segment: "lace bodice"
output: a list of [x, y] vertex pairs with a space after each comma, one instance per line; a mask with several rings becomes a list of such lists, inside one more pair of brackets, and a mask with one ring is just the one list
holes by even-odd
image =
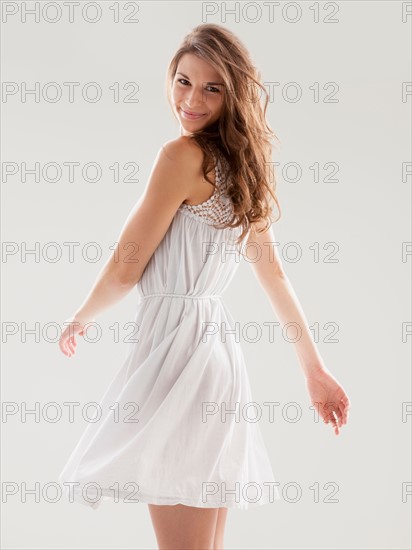
[[233, 212], [233, 206], [230, 199], [225, 193], [227, 186], [227, 178], [223, 177], [221, 161], [219, 157], [215, 158], [215, 188], [213, 194], [205, 201], [197, 205], [190, 205], [182, 202], [178, 210], [183, 214], [209, 225], [221, 224], [231, 220]]

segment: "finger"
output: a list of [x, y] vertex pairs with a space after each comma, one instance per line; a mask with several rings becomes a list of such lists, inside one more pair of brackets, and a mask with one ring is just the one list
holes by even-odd
[[69, 338], [67, 341], [67, 347], [70, 352], [70, 353], [74, 353], [73, 343], [72, 342], [72, 338]]
[[321, 413], [320, 411], [321, 416], [326, 424], [328, 424], [330, 420], [330, 416], [329, 412], [322, 409]]
[[322, 411], [322, 416], [324, 419], [325, 423], [330, 423], [334, 420], [331, 408], [329, 406], [329, 410], [326, 410], [325, 407]]
[[340, 402], [344, 404], [345, 406], [349, 408], [350, 406], [350, 402], [349, 398], [345, 395], [340, 399]]
[[333, 416], [332, 425], [334, 429], [336, 435], [340, 434], [339, 433], [339, 422], [340, 424], [339, 418], [335, 411], [333, 411], [332, 416]]
[[72, 353], [75, 353], [75, 349], [77, 344], [76, 345], [76, 341], [73, 335], [70, 340], [70, 344]]
[[333, 410], [331, 414], [332, 418], [332, 422], [335, 424], [338, 424], [340, 419], [338, 413], [341, 412], [337, 410]]
[[59, 343], [61, 351], [67, 356], [69, 356], [69, 350], [67, 349], [66, 340], [64, 337], [62, 337]]
[[339, 407], [339, 415], [338, 415], [340, 419], [341, 423], [341, 425], [344, 425], [346, 423], [345, 412], [345, 406], [342, 404], [340, 404]]
[[334, 410], [330, 411], [330, 420], [333, 427], [338, 426], [340, 422], [339, 414], [339, 410], [337, 409], [332, 409]]
[[345, 424], [347, 423], [349, 416], [350, 406], [350, 402], [348, 399], [346, 403], [344, 403], [344, 414]]
[[337, 424], [339, 428], [341, 428], [343, 424], [343, 422], [342, 417], [340, 411], [338, 411], [337, 414]]
[[323, 409], [324, 414], [328, 416], [329, 417], [337, 410], [339, 405], [339, 401], [338, 400], [336, 401], [328, 401], [328, 402], [324, 404]]
[[332, 409], [329, 405], [329, 410], [324, 409], [323, 411], [323, 415], [324, 417], [327, 421], [327, 423], [332, 422], [334, 421], [334, 417], [333, 415], [334, 409]]
[[72, 341], [73, 340], [69, 340], [68, 344], [70, 351], [71, 354], [74, 355], [76, 350], [75, 347], [75, 346]]
[[342, 408], [342, 412], [344, 424], [347, 424], [349, 413], [349, 407], [345, 405], [344, 405], [340, 408]]
[[330, 423], [335, 432], [336, 435], [340, 434], [339, 433], [339, 426], [340, 422], [339, 417], [335, 410], [331, 410], [327, 416], [326, 418], [327, 420], [326, 424]]
[[65, 348], [67, 352], [67, 354], [70, 358], [73, 355], [74, 351], [72, 347], [71, 340], [71, 339], [69, 336], [65, 341]]

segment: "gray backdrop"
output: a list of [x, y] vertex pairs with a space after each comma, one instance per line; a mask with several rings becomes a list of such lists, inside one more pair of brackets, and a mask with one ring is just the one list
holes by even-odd
[[[245, 260], [224, 299], [238, 324], [254, 398], [263, 411], [260, 424], [283, 499], [251, 510], [229, 510], [225, 541], [227, 549], [410, 549], [410, 505], [411, 501], [410, 436], [411, 419], [410, 362], [411, 319], [409, 278], [411, 261], [410, 224], [411, 145], [410, 2], [304, 2], [296, 3], [118, 2], [74, 3], [2, 2], [2, 241], [3, 415], [2, 430], [3, 548], [74, 549], [157, 548], [147, 506], [104, 501], [97, 512], [58, 496], [57, 477], [87, 424], [77, 408], [72, 422], [66, 404], [98, 401], [124, 360], [127, 350], [128, 322], [134, 319], [137, 297], [136, 290], [98, 318], [103, 334], [94, 344], [80, 339], [76, 356], [68, 360], [58, 349], [59, 327], [83, 301], [115, 242], [129, 212], [142, 193], [159, 146], [180, 134], [166, 100], [164, 88], [166, 67], [184, 35], [201, 21], [224, 24], [243, 39], [272, 94], [267, 119], [282, 143], [275, 153], [282, 218], [273, 227], [287, 274], [299, 298], [325, 362], [347, 391], [352, 403], [349, 421], [337, 438], [330, 427], [314, 420], [300, 367], [293, 348], [276, 325], [271, 339], [267, 324], [278, 320]], [[276, 402], [274, 419], [269, 417], [264, 402]], [[78, 163], [71, 182], [68, 162]], [[40, 176], [24, 172], [37, 166]], [[67, 243], [75, 243], [72, 257]], [[93, 101], [98, 88], [102, 98]], [[37, 86], [38, 96], [28, 93]]]

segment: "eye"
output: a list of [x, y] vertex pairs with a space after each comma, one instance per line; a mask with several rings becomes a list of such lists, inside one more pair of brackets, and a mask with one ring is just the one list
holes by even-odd
[[[220, 93], [220, 90], [217, 88], [213, 86], [207, 86], [207, 90], [208, 89], [214, 93]], [[181, 79], [177, 79], [177, 83], [178, 82], [184, 86], [187, 86], [186, 82], [187, 83], [191, 84], [185, 79], [183, 78], [179, 78]]]
[[212, 86], [208, 86], [209, 89], [210, 87], [213, 91], [213, 93], [220, 93], [220, 90], [217, 88]]

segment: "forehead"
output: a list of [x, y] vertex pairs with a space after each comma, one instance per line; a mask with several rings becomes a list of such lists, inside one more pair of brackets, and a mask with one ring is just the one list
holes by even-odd
[[196, 54], [186, 53], [181, 58], [179, 62], [177, 67], [177, 71], [182, 72], [189, 77], [194, 79], [207, 80], [217, 80], [219, 77], [219, 75], [213, 66], [205, 60], [195, 55]]

